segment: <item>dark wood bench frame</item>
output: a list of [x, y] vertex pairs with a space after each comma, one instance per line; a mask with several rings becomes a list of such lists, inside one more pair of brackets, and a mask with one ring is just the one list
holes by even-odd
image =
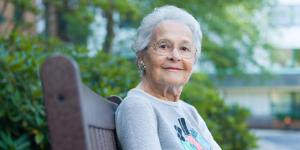
[[115, 133], [115, 126], [114, 113], [117, 107], [120, 102], [120, 98], [113, 96], [107, 99], [100, 96], [95, 93], [83, 84], [81, 80], [78, 67], [75, 61], [63, 56], [53, 56], [48, 58], [42, 66], [41, 71], [41, 75], [44, 97], [50, 140], [51, 150], [115, 150], [120, 149]]

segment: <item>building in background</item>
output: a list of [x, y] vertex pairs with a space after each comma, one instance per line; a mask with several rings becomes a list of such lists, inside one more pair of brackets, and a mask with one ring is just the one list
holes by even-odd
[[[268, 128], [280, 128], [284, 127], [283, 119], [292, 118], [300, 118], [300, 73], [294, 73], [292, 74], [277, 74], [271, 75], [251, 74], [240, 77], [236, 76], [228, 76], [223, 78], [222, 80], [218, 79], [217, 85], [220, 90], [223, 97], [226, 103], [230, 105], [237, 104], [243, 106], [247, 108], [251, 111], [252, 115], [249, 121], [251, 127]], [[294, 121], [292, 128], [299, 128], [299, 124]]]
[[[251, 111], [252, 116], [249, 122], [251, 127], [276, 128], [280, 128], [288, 126], [295, 128], [300, 128], [300, 124], [296, 119], [300, 120], [300, 0], [280, 0], [279, 3], [273, 6], [269, 14], [271, 23], [273, 28], [273, 32], [267, 34], [266, 38], [278, 48], [272, 55], [265, 57], [264, 54], [258, 55], [257, 59], [261, 62], [265, 62], [264, 66], [271, 70], [270, 74], [250, 73], [242, 77], [234, 76], [228, 76], [221, 79], [215, 79], [217, 87], [219, 88], [226, 103], [230, 105], [234, 104], [238, 104], [247, 108]], [[265, 59], [273, 56], [274, 62], [270, 62], [271, 59]]]

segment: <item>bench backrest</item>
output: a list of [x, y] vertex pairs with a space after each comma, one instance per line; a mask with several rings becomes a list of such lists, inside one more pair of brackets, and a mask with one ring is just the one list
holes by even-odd
[[115, 126], [114, 113], [121, 100], [116, 97], [109, 98], [114, 102], [111, 102], [95, 93], [83, 84], [81, 80], [78, 68], [75, 62], [63, 56], [52, 56], [47, 59], [43, 65], [41, 71], [41, 75], [48, 126], [50, 139], [51, 149], [56, 150], [114, 150], [118, 149], [115, 131]]

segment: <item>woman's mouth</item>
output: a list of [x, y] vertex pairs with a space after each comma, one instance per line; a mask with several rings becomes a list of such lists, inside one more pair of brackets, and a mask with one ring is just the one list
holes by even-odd
[[165, 67], [164, 69], [171, 71], [177, 71], [184, 70], [182, 68], [174, 67]]

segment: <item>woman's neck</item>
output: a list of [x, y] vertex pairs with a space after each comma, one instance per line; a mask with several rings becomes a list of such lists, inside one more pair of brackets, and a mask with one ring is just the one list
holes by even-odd
[[182, 88], [183, 86], [176, 85], [178, 86], [167, 85], [161, 84], [156, 84], [147, 80], [143, 79], [139, 85], [141, 89], [150, 94], [160, 99], [164, 100], [173, 101], [175, 102], [179, 100], [182, 90]]

